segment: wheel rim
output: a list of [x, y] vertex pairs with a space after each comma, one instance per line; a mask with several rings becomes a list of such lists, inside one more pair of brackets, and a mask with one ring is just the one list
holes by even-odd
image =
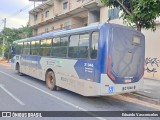
[[46, 82], [49, 89], [54, 90], [55, 88], [55, 80], [54, 73], [53, 72], [49, 72], [47, 75], [47, 77]]
[[49, 77], [49, 80], [50, 84], [53, 84], [53, 78], [52, 73]]

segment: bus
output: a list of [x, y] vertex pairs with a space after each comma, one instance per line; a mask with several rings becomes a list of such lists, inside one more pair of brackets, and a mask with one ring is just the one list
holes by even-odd
[[73, 29], [67, 30], [63, 30], [52, 32], [46, 33], [39, 36], [14, 41], [14, 56], [11, 61], [12, 70], [13, 69], [19, 73], [28, 75], [37, 79], [45, 81], [47, 86], [51, 90], [56, 90], [59, 88], [63, 88], [76, 93], [80, 94], [84, 96], [102, 96], [118, 94], [131, 92], [136, 91], [142, 89], [143, 85], [144, 64], [145, 56], [145, 38], [143, 34], [129, 27], [123, 26], [122, 25], [103, 23], [105, 24], [100, 24], [94, 25]]

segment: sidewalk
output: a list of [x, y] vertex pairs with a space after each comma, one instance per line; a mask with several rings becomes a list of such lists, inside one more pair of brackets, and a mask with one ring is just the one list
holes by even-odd
[[9, 62], [6, 60], [0, 60], [0, 65], [2, 65], [6, 67], [10, 67], [11, 66], [10, 62]]
[[141, 91], [136, 92], [129, 94], [133, 97], [135, 97], [142, 100], [152, 103], [156, 104], [160, 104], [160, 80], [146, 79], [144, 79], [144, 89]]

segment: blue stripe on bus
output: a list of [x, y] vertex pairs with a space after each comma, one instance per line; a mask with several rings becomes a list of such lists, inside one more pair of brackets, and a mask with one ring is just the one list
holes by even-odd
[[74, 66], [75, 70], [77, 73], [80, 79], [91, 80], [91, 81], [95, 81], [95, 76], [94, 78], [95, 74], [95, 67], [96, 69], [95, 62], [97, 61], [93, 60], [78, 60], [75, 64]]
[[39, 56], [23, 55], [21, 57], [21, 64], [25, 66], [33, 67], [34, 68], [41, 69], [42, 68], [40, 64], [41, 57]]

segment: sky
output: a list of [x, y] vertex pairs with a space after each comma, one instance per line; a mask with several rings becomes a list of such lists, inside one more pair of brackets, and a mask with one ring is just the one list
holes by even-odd
[[[4, 25], [4, 18], [6, 18], [6, 27], [13, 28], [20, 28], [18, 27], [26, 26], [27, 23], [29, 19], [29, 14], [28, 12], [32, 9], [34, 8], [34, 2], [32, 2], [28, 0], [1, 0], [0, 7], [0, 31], [3, 29]], [[38, 2], [37, 1], [36, 6], [42, 3], [43, 2]]]

